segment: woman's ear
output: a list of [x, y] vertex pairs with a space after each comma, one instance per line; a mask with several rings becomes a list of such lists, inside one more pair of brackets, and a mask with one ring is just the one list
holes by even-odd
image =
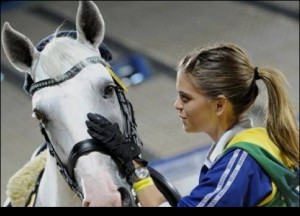
[[219, 95], [217, 99], [215, 99], [215, 111], [217, 115], [220, 115], [224, 113], [228, 105], [228, 101], [226, 97], [222, 95], [220, 97]]

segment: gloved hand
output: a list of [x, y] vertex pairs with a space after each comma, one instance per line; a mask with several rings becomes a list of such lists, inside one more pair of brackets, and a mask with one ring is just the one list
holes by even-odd
[[134, 160], [141, 163], [145, 166], [148, 162], [144, 160], [139, 158], [141, 151], [138, 145], [132, 140], [126, 140], [122, 134], [117, 123], [112, 123], [104, 117], [98, 114], [88, 113], [87, 118], [88, 116], [89, 121], [85, 121], [88, 128], [88, 132], [92, 138], [99, 142], [99, 145], [103, 145], [110, 155], [117, 158], [121, 163], [123, 169], [125, 173], [126, 177], [129, 177], [133, 172], [135, 168], [132, 160]]

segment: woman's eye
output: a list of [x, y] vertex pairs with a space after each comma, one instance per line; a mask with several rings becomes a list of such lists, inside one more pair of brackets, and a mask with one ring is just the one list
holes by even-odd
[[106, 98], [111, 97], [114, 93], [115, 86], [111, 85], [107, 86], [104, 90], [104, 98]]
[[187, 103], [189, 100], [189, 98], [185, 96], [181, 96], [181, 99], [183, 103]]

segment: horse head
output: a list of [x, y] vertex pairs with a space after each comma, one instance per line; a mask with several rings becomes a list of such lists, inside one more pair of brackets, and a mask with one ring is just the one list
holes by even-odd
[[102, 57], [98, 48], [103, 41], [105, 32], [105, 24], [100, 12], [95, 3], [91, 1], [80, 1], [76, 17], [76, 39], [69, 37], [55, 37], [46, 45], [42, 51], [38, 51], [29, 38], [12, 28], [8, 22], [4, 24], [2, 34], [2, 42], [5, 53], [11, 63], [17, 70], [27, 73], [32, 79], [34, 83], [31, 87], [33, 116], [40, 122], [51, 143], [43, 176], [41, 180], [36, 202], [36, 206], [131, 206], [135, 205], [130, 186], [123, 175], [119, 170], [116, 162], [108, 155], [103, 152], [97, 143], [93, 143], [86, 129], [87, 112], [99, 113], [111, 121], [119, 124], [123, 133], [126, 122], [122, 113], [117, 93], [120, 87], [113, 77], [113, 73], [107, 62]]

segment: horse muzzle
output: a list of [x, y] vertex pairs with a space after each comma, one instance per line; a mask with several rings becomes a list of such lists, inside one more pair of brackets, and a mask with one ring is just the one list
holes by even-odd
[[[75, 166], [77, 166], [77, 162], [80, 157], [92, 152], [101, 152], [99, 153], [108, 155], [104, 148], [98, 143], [92, 139], [89, 139], [81, 141], [74, 146], [70, 153], [68, 161], [67, 169], [71, 179], [76, 182], [74, 172]], [[118, 186], [117, 190], [119, 194], [120, 192], [121, 203], [122, 207], [127, 207], [134, 206], [136, 205], [132, 194], [131, 191], [130, 187]], [[99, 182], [104, 181], [103, 179], [105, 178], [105, 174], [101, 174], [103, 175], [99, 177]], [[110, 177], [106, 177], [107, 184], [111, 185], [110, 188], [113, 187], [110, 180], [107, 179]], [[86, 206], [90, 206], [91, 202], [87, 201], [82, 205]], [[96, 181], [92, 183], [89, 183], [94, 185], [98, 182], [96, 179], [90, 181]], [[83, 200], [87, 200], [84, 194], [82, 194]], [[113, 190], [109, 192], [111, 193], [115, 193], [116, 191]], [[99, 197], [98, 195], [95, 195], [95, 197]], [[116, 164], [118, 168], [118, 163], [116, 163]], [[85, 185], [85, 187], [90, 187], [86, 185]], [[114, 201], [111, 202], [114, 203]]]

